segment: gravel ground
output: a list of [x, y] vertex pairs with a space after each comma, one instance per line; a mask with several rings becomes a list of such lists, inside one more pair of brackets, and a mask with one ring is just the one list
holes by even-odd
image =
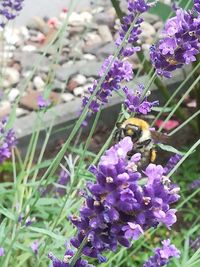
[[17, 26], [26, 25], [30, 18], [34, 16], [44, 16], [48, 15], [49, 17], [56, 16], [59, 14], [60, 10], [64, 7], [69, 7], [70, 3], [72, 2], [77, 3], [76, 7], [76, 11], [86, 10], [95, 5], [102, 5], [109, 4], [110, 0], [93, 0], [95, 1], [87, 0], [41, 0], [25, 0], [24, 8], [23, 9], [18, 18], [16, 19], [15, 24]]
[[[80, 99], [87, 93], [98, 73], [105, 58], [114, 53], [115, 47], [114, 43], [119, 22], [110, 1], [100, 0], [89, 2], [89, 0], [71, 0], [78, 3], [71, 15], [69, 19], [69, 24], [63, 38], [61, 53], [57, 59], [58, 51], [54, 42], [52, 43], [60, 28], [67, 13], [63, 11], [63, 7], [69, 7], [70, 0], [65, 1], [61, 0], [51, 0], [51, 5], [45, 0], [42, 1], [36, 0], [33, 5], [29, 0], [25, 0], [22, 12], [17, 19], [17, 23], [21, 23], [21, 25], [14, 25], [14, 28], [8, 27], [4, 32], [5, 43], [0, 43], [0, 56], [5, 58], [4, 74], [2, 85], [2, 100], [0, 104], [0, 119], [9, 115], [13, 104], [23, 88], [23, 92], [21, 96], [19, 106], [17, 109], [17, 117], [25, 116], [34, 110], [38, 110], [38, 100], [44, 93], [47, 83], [49, 92], [48, 98], [53, 105], [60, 103], [69, 102]], [[141, 25], [142, 34], [140, 35], [143, 50], [147, 55], [150, 46], [153, 42], [157, 32], [163, 26], [158, 16], [147, 14], [145, 20]], [[141, 66], [135, 54], [130, 60], [134, 70], [136, 70]], [[34, 66], [38, 68], [29, 82], [25, 82], [32, 70]], [[50, 82], [48, 76], [50, 65], [55, 75]], [[43, 58], [42, 54], [48, 47], [48, 52]], [[55, 56], [57, 63], [52, 66], [51, 62], [55, 62]]]

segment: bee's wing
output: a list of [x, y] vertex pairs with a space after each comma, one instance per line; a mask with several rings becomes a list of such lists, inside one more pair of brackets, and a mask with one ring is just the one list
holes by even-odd
[[170, 143], [170, 139], [168, 135], [167, 134], [159, 133], [161, 132], [151, 131], [151, 135], [152, 139], [156, 145], [156, 143], [170, 144], [168, 143]]

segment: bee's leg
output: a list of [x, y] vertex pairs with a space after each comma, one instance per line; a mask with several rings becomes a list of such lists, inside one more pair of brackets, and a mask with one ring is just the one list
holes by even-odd
[[151, 143], [151, 139], [148, 139], [144, 141], [139, 143], [138, 144], [137, 148], [139, 149], [145, 147], [143, 146], [147, 146]]
[[154, 162], [156, 160], [157, 154], [155, 149], [153, 148], [151, 149], [150, 150], [150, 156], [149, 160], [150, 162]]
[[119, 129], [117, 129], [114, 131], [113, 138], [115, 141], [118, 141], [119, 137]]
[[133, 149], [127, 153], [127, 156], [129, 160], [130, 160], [133, 155], [137, 153], [138, 153], [138, 151], [134, 149]]
[[114, 140], [118, 142], [122, 139], [122, 133], [121, 129], [116, 129], [113, 135]]

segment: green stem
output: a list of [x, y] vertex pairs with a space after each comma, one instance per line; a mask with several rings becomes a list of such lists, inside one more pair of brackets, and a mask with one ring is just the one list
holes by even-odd
[[81, 256], [84, 246], [86, 245], [88, 241], [87, 240], [87, 234], [86, 236], [83, 240], [80, 246], [79, 247], [79, 248], [73, 258], [70, 264], [70, 267], [74, 267], [77, 261]]
[[[51, 164], [45, 173], [41, 178], [39, 183], [37, 187], [32, 193], [31, 197], [24, 203], [24, 207], [25, 209], [28, 204], [29, 206], [31, 199], [32, 201], [32, 197], [36, 194], [37, 196], [33, 202], [32, 205], [24, 218], [22, 222], [22, 225], [26, 220], [32, 211], [36, 204], [40, 196], [38, 193], [38, 189], [42, 184], [45, 179], [45, 185], [48, 181], [49, 177], [50, 177], [54, 174], [58, 167], [63, 157], [71, 142], [81, 126], [82, 122], [83, 122], [87, 115], [89, 106], [91, 103], [98, 90], [100, 89], [102, 84], [114, 61], [118, 56], [119, 55], [122, 48], [126, 45], [126, 41], [132, 30], [138, 18], [138, 16], [136, 16], [125, 36], [121, 44], [118, 48], [115, 53], [112, 61], [111, 61], [104, 74], [101, 78], [96, 88], [90, 98], [82, 113], [72, 131], [67, 140], [63, 146], [60, 151], [52, 162]], [[15, 233], [15, 238], [19, 235], [20, 229]], [[13, 243], [12, 242], [8, 250], [11, 250], [13, 245]]]
[[[200, 84], [198, 84], [196, 90], [195, 88], [196, 97], [197, 105], [197, 109], [200, 109]], [[198, 131], [200, 132], [200, 117], [197, 118]]]
[[[200, 108], [200, 82], [196, 84], [195, 89], [195, 93], [197, 105], [197, 110], [199, 110]], [[197, 79], [200, 75], [200, 68], [198, 68], [194, 74], [194, 78]], [[198, 64], [199, 65], [200, 60], [200, 56], [197, 56], [197, 59], [195, 63], [194, 61], [194, 63], [195, 68]], [[200, 134], [200, 117], [198, 117], [197, 120], [198, 130]]]
[[[154, 72], [152, 72], [153, 69], [151, 63], [147, 60], [146, 60], [143, 52], [142, 50], [136, 53], [139, 59], [142, 64], [144, 70], [148, 75], [150, 72], [152, 77], [154, 75]], [[159, 77], [156, 77], [154, 81], [154, 82], [156, 86], [161, 92], [163, 96], [166, 100], [169, 100], [171, 96], [166, 85], [164, 85], [164, 84]], [[124, 15], [120, 8], [120, 5], [118, 0], [111, 0], [111, 1], [119, 19], [121, 19], [123, 16]], [[186, 120], [186, 116], [184, 112], [183, 112], [181, 108], [180, 108], [176, 110], [176, 114], [180, 119], [184, 121]], [[196, 130], [196, 126], [194, 122], [191, 122], [192, 127]], [[172, 101], [172, 105], [175, 104], [175, 101]], [[142, 71], [141, 70], [137, 72], [139, 73], [138, 74]], [[200, 103], [200, 96], [199, 98], [199, 105]]]
[[120, 7], [120, 3], [119, 0], [111, 0], [111, 2], [114, 8], [119, 19], [120, 19], [125, 15], [122, 11]]
[[167, 135], [169, 136], [172, 136], [173, 135], [180, 130], [192, 120], [196, 117], [200, 115], [200, 109], [196, 112], [190, 117], [180, 125], [171, 132]]
[[[143, 51], [142, 50], [138, 52], [137, 51], [137, 55], [141, 63], [142, 62], [143, 62], [143, 66], [145, 71], [147, 74], [152, 71], [152, 67], [149, 61], [145, 59]], [[167, 88], [158, 77], [155, 79], [155, 83], [158, 88], [162, 91], [163, 96], [167, 99], [169, 99], [170, 95]], [[114, 7], [118, 17], [120, 20], [123, 17], [124, 13], [122, 11], [120, 7], [119, 0], [111, 0], [113, 7]]]
[[[171, 96], [167, 88], [160, 79], [159, 77], [156, 77], [154, 81], [154, 82], [157, 87], [161, 92], [163, 96], [167, 101], [169, 100]], [[143, 66], [145, 71], [147, 74], [152, 71], [152, 68], [150, 62], [145, 59], [142, 51], [138, 51], [137, 54], [141, 62], [143, 62]], [[181, 108], [180, 108], [176, 110], [176, 114], [182, 121], [186, 120], [186, 117], [183, 111], [182, 112]], [[196, 129], [194, 124], [195, 123], [191, 122], [192, 126]], [[172, 101], [172, 105], [175, 104], [175, 101]], [[154, 75], [153, 73], [152, 75]]]
[[[167, 88], [160, 79], [161, 78], [156, 77], [154, 82], [158, 89], [161, 90], [162, 94], [163, 94], [164, 98], [168, 100], [170, 97], [170, 95]], [[139, 51], [138, 53], [137, 51], [137, 55], [141, 63], [142, 62], [143, 62], [143, 66], [144, 70], [147, 74], [152, 71], [152, 67], [149, 61], [145, 59], [143, 51]]]
[[158, 114], [153, 121], [151, 125], [152, 127], [155, 123], [157, 119], [158, 120], [164, 111], [167, 106], [171, 103], [176, 96], [184, 87], [189, 80], [193, 75], [195, 72], [200, 66], [200, 61], [197, 66], [188, 74], [186, 78], [178, 87], [173, 93], [169, 99], [165, 104], [161, 110]]
[[[54, 159], [49, 167], [41, 178], [37, 188], [36, 188], [32, 194], [32, 195], [25, 205], [25, 206], [29, 204], [32, 199], [32, 196], [36, 194], [38, 191], [38, 189], [42, 184], [45, 179], [47, 181], [44, 183], [47, 183], [49, 178], [50, 177], [54, 174], [58, 167], [61, 161], [71, 142], [81, 126], [83, 121], [84, 121], [87, 116], [88, 110], [91, 103], [96, 94], [100, 89], [103, 82], [104, 82], [105, 78], [109, 71], [114, 61], [118, 56], [119, 55], [122, 48], [126, 45], [126, 41], [132, 30], [138, 18], [138, 16], [136, 16], [134, 20], [126, 34], [121, 44], [116, 51], [112, 60], [107, 68], [104, 73], [104, 74], [99, 81], [99, 82], [91, 96], [87, 104], [84, 108], [81, 115], [75, 125], [72, 131], [67, 140], [57, 155]], [[33, 203], [32, 206], [29, 211], [24, 218], [24, 220], [28, 217], [38, 200], [38, 198], [36, 198]]]
[[167, 177], [171, 177], [171, 176], [180, 166], [187, 158], [188, 157], [191, 155], [200, 144], [200, 138], [189, 150], [181, 159], [171, 171], [167, 176]]
[[[200, 80], [200, 75], [192, 84], [189, 88], [183, 95], [174, 108], [169, 114], [162, 124], [158, 131], [158, 132], [162, 132], [161, 131], [163, 128], [166, 122], [172, 117], [175, 112], [176, 114], [177, 109], [179, 108], [181, 104], [184, 100], [187, 95], [189, 95], [190, 92], [194, 89], [196, 85]], [[195, 126], [195, 130], [196, 132], [196, 128]]]

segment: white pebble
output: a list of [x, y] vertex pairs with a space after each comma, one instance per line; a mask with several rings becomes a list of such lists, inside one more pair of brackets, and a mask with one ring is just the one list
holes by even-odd
[[72, 79], [80, 85], [84, 85], [87, 81], [86, 77], [83, 75], [79, 74], [77, 75]]
[[18, 117], [20, 117], [25, 115], [29, 113], [28, 112], [26, 109], [21, 108], [17, 108], [16, 111], [17, 118]]
[[84, 87], [78, 87], [73, 90], [75, 96], [82, 96], [84, 93]]
[[8, 98], [10, 102], [14, 102], [17, 97], [19, 96], [20, 92], [17, 88], [12, 88], [14, 89], [11, 89], [8, 95]]
[[31, 52], [36, 51], [37, 50], [35, 46], [31, 45], [27, 45], [23, 47], [22, 50], [22, 51]]
[[84, 53], [83, 58], [89, 61], [91, 61], [96, 60], [96, 56], [95, 56], [91, 54], [85, 54]]
[[74, 98], [74, 96], [70, 93], [64, 93], [64, 95], [63, 93], [61, 97], [63, 101], [68, 102], [72, 101]]
[[20, 75], [18, 71], [14, 68], [13, 68], [8, 67], [4, 69], [3, 76], [3, 87], [7, 88], [14, 84], [18, 83], [20, 78]]
[[34, 86], [35, 86], [38, 91], [42, 91], [44, 88], [45, 87], [45, 83], [40, 76], [36, 76], [33, 81]]

